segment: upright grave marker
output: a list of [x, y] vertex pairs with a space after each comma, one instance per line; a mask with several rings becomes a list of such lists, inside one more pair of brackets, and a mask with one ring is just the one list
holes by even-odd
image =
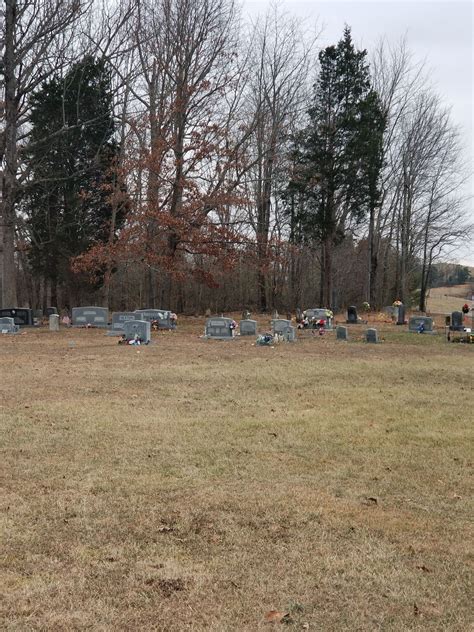
[[141, 320], [135, 319], [137, 320], [129, 320], [124, 322], [123, 327], [123, 335], [126, 341], [128, 342], [132, 340], [139, 340], [141, 344], [148, 344], [151, 339], [151, 325], [150, 321]]
[[49, 330], [52, 331], [58, 332], [60, 329], [60, 324], [59, 322], [60, 318], [58, 314], [51, 314], [49, 317]]
[[359, 322], [356, 305], [355, 307], [354, 305], [348, 307], [347, 312], [347, 316], [346, 323], [349, 324], [358, 324]]
[[311, 308], [306, 310], [305, 311], [306, 317], [311, 325], [312, 322], [316, 322], [322, 320], [326, 321], [324, 325], [325, 329], [333, 329], [333, 320], [332, 316], [328, 316], [329, 310], [325, 308]]
[[435, 333], [433, 326], [433, 319], [428, 317], [420, 316], [410, 318], [409, 323], [409, 332], [416, 333]]
[[239, 327], [241, 336], [249, 335], [253, 336], [257, 334], [257, 321], [249, 319], [245, 319], [240, 321]]
[[108, 310], [107, 308], [92, 306], [86, 307], [77, 307], [72, 309], [72, 327], [91, 327], [106, 328], [108, 325]]
[[171, 311], [167, 310], [157, 309], [144, 309], [140, 310], [135, 310], [136, 318], [149, 321], [151, 323], [156, 322], [159, 329], [174, 329], [176, 325], [174, 321], [171, 318]]
[[34, 326], [35, 322], [33, 310], [28, 308], [0, 308], [0, 318], [5, 317], [13, 318], [16, 325], [21, 327], [25, 327]]
[[405, 323], [405, 305], [401, 303], [398, 307], [398, 313], [396, 325], [404, 325]]
[[234, 323], [233, 319], [224, 317], [215, 317], [207, 319], [205, 327], [205, 337], [209, 339], [217, 339], [228, 340], [233, 339], [234, 335], [233, 323]]
[[366, 342], [371, 343], [378, 343], [378, 334], [377, 329], [371, 328], [370, 328], [366, 330]]
[[347, 341], [348, 339], [348, 331], [347, 327], [343, 326], [337, 326], [336, 331], [336, 339], [338, 340], [342, 340]]
[[112, 321], [110, 330], [106, 333], [109, 335], [122, 335], [124, 331], [124, 323], [131, 320], [136, 320], [137, 316], [135, 312], [113, 312], [112, 317]]
[[451, 323], [450, 327], [451, 331], [463, 331], [464, 329], [463, 318], [463, 313], [460, 311], [454, 311], [451, 315]]
[[291, 321], [286, 319], [275, 319], [271, 321], [272, 331], [273, 335], [277, 334], [283, 336], [284, 339], [288, 341], [296, 341], [296, 329], [291, 325]]
[[16, 334], [19, 330], [19, 326], [15, 324], [14, 318], [10, 317], [0, 317], [0, 334]]

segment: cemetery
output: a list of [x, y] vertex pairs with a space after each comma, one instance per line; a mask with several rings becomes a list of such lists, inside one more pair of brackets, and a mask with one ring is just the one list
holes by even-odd
[[[454, 582], [450, 579], [468, 564], [469, 478], [472, 392], [473, 346], [446, 344], [443, 327], [453, 336], [465, 335], [472, 318], [455, 314], [428, 317], [405, 312], [406, 326], [398, 326], [387, 313], [363, 315], [369, 322], [346, 323], [347, 310], [334, 314], [330, 328], [298, 329], [297, 319], [235, 313], [181, 318], [178, 333], [151, 329], [155, 314], [140, 319], [136, 311], [105, 314], [92, 307], [73, 312], [75, 327], [64, 327], [54, 312], [43, 327], [20, 326], [9, 316], [0, 319], [0, 330], [17, 334], [0, 336], [2, 371], [2, 492], [7, 510], [4, 552], [11, 560], [9, 574], [1, 576], [10, 600], [32, 600], [44, 629], [54, 629], [49, 613], [63, 612], [72, 599], [88, 601], [92, 585], [103, 600], [112, 581], [115, 589], [107, 598], [111, 608], [134, 621], [131, 629], [146, 629], [158, 604], [169, 622], [178, 608], [197, 608], [204, 598], [221, 614], [229, 606], [237, 618], [243, 602], [251, 614], [242, 629], [253, 630], [266, 598], [265, 578], [271, 576], [277, 607], [286, 607], [285, 594], [303, 606], [292, 611], [300, 629], [307, 620], [321, 621], [320, 630], [334, 617], [335, 629], [351, 629], [351, 618], [337, 614], [340, 595], [347, 595], [364, 613], [368, 581], [376, 586], [370, 602], [382, 614], [389, 600], [395, 627], [380, 613], [379, 629], [411, 629], [414, 602], [434, 629], [449, 629], [453, 602], [462, 621], [470, 610], [466, 575]], [[318, 586], [316, 604], [304, 574], [309, 566]], [[74, 629], [75, 614], [63, 614], [67, 629]], [[370, 629], [370, 618], [358, 614], [362, 629]], [[121, 602], [126, 592], [134, 602], [132, 611]], [[330, 605], [320, 614], [320, 594]], [[226, 629], [220, 614], [213, 629]], [[213, 628], [208, 619], [195, 629]], [[408, 587], [393, 594], [394, 586]], [[342, 587], [339, 573], [347, 575]]]

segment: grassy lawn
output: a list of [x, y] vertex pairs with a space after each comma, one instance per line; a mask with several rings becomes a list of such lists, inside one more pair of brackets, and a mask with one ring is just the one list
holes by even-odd
[[[350, 327], [351, 342], [336, 342], [332, 334], [268, 348], [255, 347], [253, 338], [225, 342], [201, 340], [203, 319], [181, 321], [178, 333], [155, 333], [152, 346], [138, 348], [117, 346], [117, 340], [95, 330], [29, 331], [19, 336], [0, 336], [1, 386], [0, 415], [0, 628], [11, 631], [46, 630], [252, 631], [274, 629], [333, 631], [470, 630], [472, 625], [472, 431], [474, 346], [445, 343], [443, 336], [409, 334], [392, 325], [378, 324], [383, 343], [369, 346], [360, 340], [364, 327]], [[263, 619], [270, 609], [289, 613], [283, 623], [267, 624]]]

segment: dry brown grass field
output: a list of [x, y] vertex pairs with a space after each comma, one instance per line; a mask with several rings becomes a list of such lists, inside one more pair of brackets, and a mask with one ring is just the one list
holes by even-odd
[[474, 287], [472, 283], [462, 285], [433, 288], [429, 291], [429, 295], [427, 301], [427, 308], [429, 312], [436, 314], [449, 313], [456, 310], [460, 310], [463, 304], [467, 303], [473, 309], [474, 303], [470, 298], [474, 293]]
[[[361, 340], [364, 326], [350, 326], [350, 342], [336, 342], [332, 333], [270, 348], [254, 346], [253, 337], [227, 342], [199, 340], [204, 319], [181, 320], [177, 333], [154, 333], [153, 344], [142, 348], [117, 346], [117, 340], [97, 330], [28, 331], [16, 336], [1, 336], [0, 478], [0, 629], [11, 631], [252, 631], [278, 629], [328, 631], [464, 631], [472, 629], [472, 432], [474, 345], [446, 343], [443, 336], [409, 334], [402, 328], [379, 322], [382, 344], [369, 346]], [[264, 622], [270, 610], [289, 614], [278, 623]]]

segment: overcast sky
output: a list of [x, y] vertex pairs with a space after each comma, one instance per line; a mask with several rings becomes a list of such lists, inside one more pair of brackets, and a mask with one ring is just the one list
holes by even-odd
[[[436, 90], [442, 97], [444, 102], [452, 108], [452, 120], [461, 127], [466, 158], [470, 163], [471, 174], [473, 163], [473, 25], [473, 5], [472, 1], [414, 0], [280, 0], [280, 5], [287, 11], [308, 21], [317, 21], [324, 28], [319, 41], [322, 46], [332, 45], [340, 39], [345, 22], [351, 27], [353, 39], [358, 46], [371, 50], [382, 36], [394, 43], [404, 36], [416, 60], [424, 60], [430, 72], [430, 78]], [[454, 256], [455, 261], [474, 266], [474, 241], [460, 249]], [[269, 0], [243, 0], [244, 11], [254, 15], [265, 10]], [[474, 223], [474, 205], [472, 199], [468, 209]], [[474, 178], [466, 191], [474, 196]]]

